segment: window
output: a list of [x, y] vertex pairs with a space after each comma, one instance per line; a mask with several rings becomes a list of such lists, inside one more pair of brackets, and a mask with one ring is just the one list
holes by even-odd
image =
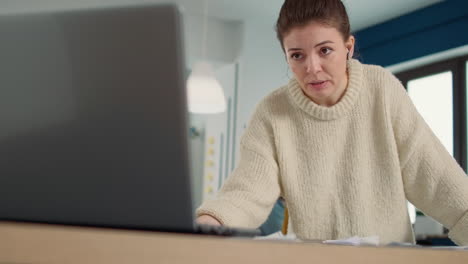
[[468, 56], [464, 56], [410, 70], [395, 75], [401, 80], [413, 102], [420, 113], [436, 135], [447, 149], [454, 157], [466, 172], [468, 159], [466, 154], [467, 150], [467, 139], [468, 135], [466, 126], [467, 122], [466, 118], [468, 110], [466, 101], [468, 73]]
[[409, 95], [419, 112], [430, 127], [449, 152], [453, 157], [453, 86], [453, 75], [451, 71], [444, 72], [431, 75], [408, 81], [407, 90]]
[[[466, 98], [468, 83], [468, 56], [464, 56], [437, 63], [419, 68], [396, 74], [407, 90], [409, 95], [418, 111], [429, 125], [434, 133], [466, 172], [467, 170], [468, 158], [466, 154], [467, 150], [467, 146], [468, 130], [466, 129], [468, 112]], [[439, 235], [447, 230], [443, 231], [443, 227], [439, 224], [418, 211], [414, 227], [415, 229], [416, 238], [435, 234]], [[414, 208], [410, 204], [409, 211], [414, 214]]]

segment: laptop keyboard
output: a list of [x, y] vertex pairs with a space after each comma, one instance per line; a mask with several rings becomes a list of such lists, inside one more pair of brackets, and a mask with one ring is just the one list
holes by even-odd
[[261, 231], [258, 229], [233, 228], [224, 226], [220, 226], [206, 225], [198, 224], [196, 225], [195, 226], [195, 233], [198, 234], [212, 235], [219, 236], [226, 236], [249, 237], [261, 236]]

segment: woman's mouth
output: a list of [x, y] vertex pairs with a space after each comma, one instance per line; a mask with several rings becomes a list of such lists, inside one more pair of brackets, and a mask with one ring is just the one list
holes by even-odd
[[308, 86], [311, 88], [315, 90], [321, 90], [327, 87], [328, 83], [328, 81], [316, 81], [308, 83]]

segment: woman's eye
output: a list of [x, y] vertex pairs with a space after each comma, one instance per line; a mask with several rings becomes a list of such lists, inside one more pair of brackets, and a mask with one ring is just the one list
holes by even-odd
[[331, 53], [332, 49], [325, 47], [323, 48], [321, 48], [320, 51], [323, 55], [329, 55], [327, 54]]
[[302, 54], [298, 53], [293, 53], [292, 55], [291, 53], [291, 58], [295, 60], [299, 60], [303, 57]]

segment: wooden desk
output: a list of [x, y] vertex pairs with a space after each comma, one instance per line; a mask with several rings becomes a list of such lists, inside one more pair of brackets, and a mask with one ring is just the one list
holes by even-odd
[[101, 264], [110, 263], [115, 264], [124, 263], [147, 264], [182, 263], [186, 264], [197, 263], [238, 263], [242, 264], [251, 263], [279, 263], [283, 264], [300, 263], [370, 263], [374, 264], [417, 263], [431, 264], [436, 263], [468, 263], [468, 252], [462, 251], [435, 250], [406, 248], [359, 247], [324, 245], [316, 243], [294, 243], [267, 241], [255, 241], [246, 239], [224, 238], [202, 236], [131, 231], [24, 224], [0, 223], [0, 263], [16, 263], [27, 264], [31, 263], [52, 264], [58, 264], [75, 263], [79, 264], [92, 263]]

